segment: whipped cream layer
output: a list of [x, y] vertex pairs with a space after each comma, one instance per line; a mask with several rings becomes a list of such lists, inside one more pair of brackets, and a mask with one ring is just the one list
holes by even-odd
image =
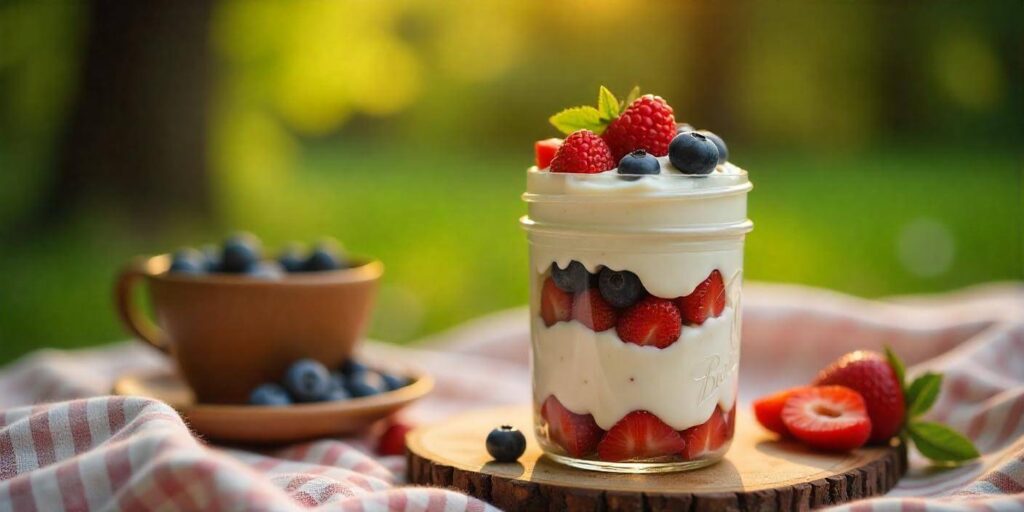
[[535, 313], [532, 320], [534, 393], [537, 404], [553, 394], [568, 409], [579, 414], [591, 413], [597, 424], [606, 431], [628, 413], [637, 410], [648, 410], [674, 429], [682, 430], [704, 423], [719, 404], [725, 412], [733, 407], [736, 395], [740, 329], [737, 311], [729, 305], [720, 317], [709, 319], [699, 327], [683, 327], [680, 339], [670, 346], [662, 349], [621, 342], [614, 329], [596, 333], [576, 321], [558, 323], [548, 328]]

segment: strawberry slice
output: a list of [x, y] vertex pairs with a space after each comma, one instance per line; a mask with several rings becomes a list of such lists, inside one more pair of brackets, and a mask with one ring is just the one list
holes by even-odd
[[617, 326], [617, 334], [622, 341], [643, 346], [654, 346], [658, 348], [665, 348], [676, 342], [679, 338], [682, 326], [680, 312], [672, 301], [652, 296], [648, 296], [629, 308], [620, 316]]
[[562, 139], [556, 138], [549, 138], [551, 139], [540, 140], [535, 142], [535, 162], [538, 169], [544, 169], [549, 167], [559, 147], [563, 143]]
[[604, 331], [616, 326], [617, 312], [602, 296], [598, 288], [590, 288], [578, 294], [573, 298], [572, 317], [595, 332]]
[[795, 393], [806, 388], [801, 386], [793, 388], [760, 398], [753, 402], [753, 407], [755, 415], [759, 423], [766, 429], [783, 436], [791, 435], [782, 420], [782, 411], [786, 401]]
[[842, 386], [820, 386], [808, 388], [795, 392], [786, 400], [782, 413], [782, 419], [786, 427], [792, 435], [813, 448], [830, 451], [848, 451], [864, 445], [871, 434], [871, 424], [863, 397], [852, 389]]
[[594, 451], [605, 432], [596, 423], [592, 415], [588, 414], [576, 414], [564, 407], [553, 394], [547, 398], [541, 407], [541, 414], [547, 423], [549, 438], [560, 446], [572, 457], [581, 457]]
[[677, 299], [679, 308], [682, 314], [683, 322], [688, 325], [702, 325], [708, 318], [720, 316], [724, 309], [726, 298], [724, 283], [720, 272], [716, 269], [712, 271], [706, 279], [697, 286], [691, 294]]
[[550, 327], [560, 321], [568, 321], [572, 318], [573, 302], [573, 298], [571, 294], [562, 290], [556, 286], [552, 278], [548, 276], [545, 280], [542, 287], [540, 301], [540, 314], [546, 326]]
[[611, 462], [653, 458], [679, 454], [685, 449], [685, 443], [681, 435], [650, 412], [639, 410], [627, 414], [612, 427], [598, 445], [598, 456], [602, 460]]
[[735, 406], [731, 410], [729, 415], [724, 414], [717, 405], [709, 419], [702, 424], [690, 428], [682, 432], [682, 436], [686, 443], [686, 448], [683, 453], [684, 457], [689, 460], [695, 459], [718, 450], [732, 437], [735, 425]]

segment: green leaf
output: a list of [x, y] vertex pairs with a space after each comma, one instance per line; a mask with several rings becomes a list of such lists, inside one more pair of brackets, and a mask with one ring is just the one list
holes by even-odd
[[906, 399], [908, 415], [912, 418], [919, 416], [925, 413], [933, 406], [937, 399], [941, 386], [943, 375], [935, 373], [929, 372], [916, 378], [911, 384], [906, 392], [905, 400]]
[[906, 394], [907, 389], [905, 381], [905, 365], [889, 346], [885, 346], [884, 348], [886, 356], [890, 365], [893, 369], [896, 375], [901, 387], [905, 394]]
[[574, 107], [566, 109], [554, 115], [549, 119], [550, 123], [560, 131], [566, 134], [570, 134], [578, 130], [587, 129], [599, 134], [603, 132], [607, 124], [606, 122], [602, 121], [600, 112], [596, 108], [589, 106], [583, 106], [581, 107]]
[[622, 104], [622, 111], [635, 100], [640, 96], [640, 90], [639, 86], [634, 86], [630, 91], [624, 100]]
[[970, 440], [954, 430], [942, 424], [931, 422], [914, 422], [909, 425], [909, 434], [919, 452], [927, 458], [940, 462], [960, 462], [980, 457], [979, 453]]
[[603, 120], [610, 121], [617, 119], [620, 113], [620, 105], [617, 99], [611, 91], [604, 86], [600, 86], [598, 102], [598, 110]]

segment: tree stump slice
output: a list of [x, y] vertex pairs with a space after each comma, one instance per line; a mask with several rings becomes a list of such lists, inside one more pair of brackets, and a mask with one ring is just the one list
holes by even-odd
[[[759, 426], [751, 415], [740, 411], [734, 440], [725, 460], [707, 468], [675, 473], [632, 475], [581, 470], [561, 465], [545, 457], [533, 436], [532, 409], [522, 406], [499, 408], [463, 414], [441, 423], [416, 429], [408, 435], [408, 478], [414, 484], [453, 488], [486, 501], [504, 510], [633, 511], [691, 510], [696, 511], [768, 511], [809, 510], [879, 495], [891, 489], [906, 470], [906, 447], [894, 440], [892, 446], [868, 447], [844, 454], [815, 453], [797, 443], [779, 440]], [[517, 463], [493, 463], [485, 448], [485, 436], [499, 424], [511, 424], [527, 434], [527, 450]]]

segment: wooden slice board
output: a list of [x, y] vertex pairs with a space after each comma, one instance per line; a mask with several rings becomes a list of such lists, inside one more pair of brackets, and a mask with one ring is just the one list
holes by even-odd
[[[724, 461], [706, 468], [685, 472], [645, 475], [615, 474], [574, 469], [545, 458], [532, 434], [532, 413], [529, 407], [507, 407], [463, 414], [439, 424], [417, 428], [407, 437], [409, 481], [418, 484], [455, 488], [507, 510], [652, 510], [739, 511], [806, 510], [881, 495], [891, 489], [906, 470], [906, 448], [895, 441], [893, 446], [864, 448], [845, 454], [815, 453], [794, 442], [780, 441], [759, 426], [751, 415], [740, 412], [733, 444]], [[527, 434], [527, 451], [516, 464], [492, 462], [484, 447], [487, 432], [501, 424], [511, 424]]]

